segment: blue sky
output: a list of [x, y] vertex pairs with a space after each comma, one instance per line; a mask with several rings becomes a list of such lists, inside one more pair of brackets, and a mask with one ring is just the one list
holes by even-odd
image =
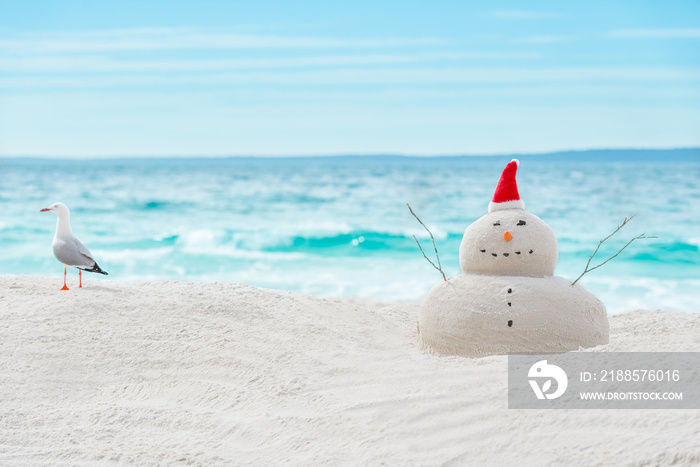
[[78, 157], [131, 156], [397, 154], [417, 155], [492, 154], [598, 148], [660, 148], [700, 146], [700, 1], [571, 2], [377, 1], [332, 2], [294, 1], [40, 1], [0, 0], [0, 155], [74, 156]]

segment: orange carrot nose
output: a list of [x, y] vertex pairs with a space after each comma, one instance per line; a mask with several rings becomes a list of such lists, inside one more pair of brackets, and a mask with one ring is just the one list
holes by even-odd
[[504, 234], [504, 240], [508, 242], [512, 240], [513, 236], [512, 235], [510, 232], [506, 231]]

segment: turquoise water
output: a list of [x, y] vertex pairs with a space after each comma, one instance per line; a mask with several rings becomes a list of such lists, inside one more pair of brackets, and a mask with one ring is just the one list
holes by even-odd
[[[145, 159], [99, 160], [0, 159], [0, 274], [52, 275], [61, 282], [62, 267], [50, 252], [56, 216], [38, 210], [58, 200], [71, 207], [73, 231], [92, 251], [109, 276], [86, 275], [86, 282], [164, 280], [240, 282], [327, 296], [355, 296], [389, 300], [420, 300], [441, 277], [422, 257], [411, 235], [416, 234], [430, 252], [429, 237], [406, 209], [407, 201], [434, 233], [447, 275], [459, 274], [458, 249], [464, 228], [485, 213], [503, 166], [513, 157], [441, 158], [361, 157], [283, 159]], [[581, 282], [599, 296], [613, 313], [641, 307], [700, 312], [696, 291], [700, 288], [700, 150], [676, 151], [604, 151], [546, 156], [519, 156], [518, 188], [527, 208], [552, 226], [558, 237], [560, 253], [556, 274], [573, 279], [579, 275], [599, 240], [609, 234], [627, 215], [637, 217], [606, 244], [598, 255], [604, 260], [634, 236], [644, 233], [659, 239], [638, 241], [605, 266], [585, 276]]]

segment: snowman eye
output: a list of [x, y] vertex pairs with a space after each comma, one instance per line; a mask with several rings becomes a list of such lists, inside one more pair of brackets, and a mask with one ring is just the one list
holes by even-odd
[[520, 221], [516, 224], [519, 226], [527, 225], [525, 224], [527, 223], [523, 220], [518, 220]]
[[498, 226], [502, 225], [500, 223], [500, 221], [496, 221], [498, 222], [493, 223], [493, 226]]

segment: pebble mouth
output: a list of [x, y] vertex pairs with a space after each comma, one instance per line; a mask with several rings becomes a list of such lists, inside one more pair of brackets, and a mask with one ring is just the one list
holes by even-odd
[[[488, 251], [485, 249], [480, 249], [478, 250], [482, 253], [486, 253]], [[510, 255], [510, 253], [503, 253], [501, 254], [505, 257], [509, 257]], [[521, 255], [521, 251], [515, 251], [514, 253], [517, 255]], [[496, 253], [492, 253], [490, 254], [494, 257], [498, 257], [498, 254]], [[533, 254], [533, 250], [531, 248], [528, 253], [531, 254]]]
[[513, 323], [513, 320], [509, 320], [507, 324], [508, 324], [508, 327], [512, 327]]

